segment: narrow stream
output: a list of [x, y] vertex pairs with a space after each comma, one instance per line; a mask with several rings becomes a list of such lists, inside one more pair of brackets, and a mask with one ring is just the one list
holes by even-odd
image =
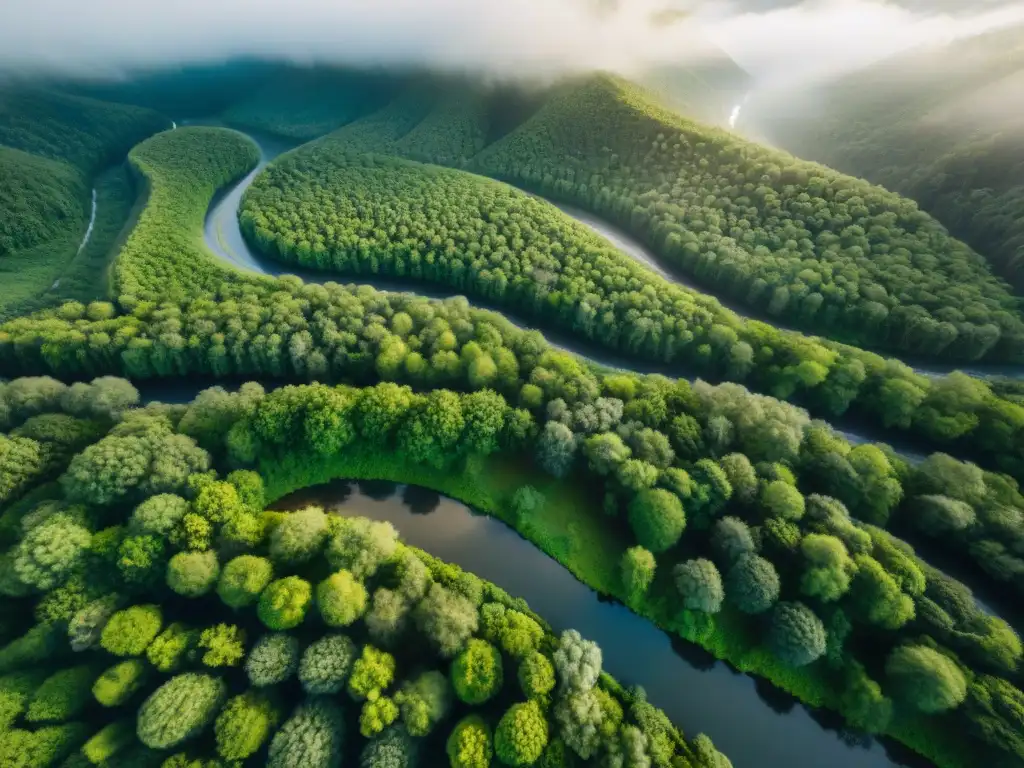
[[495, 518], [479, 514], [464, 505], [423, 488], [383, 482], [336, 482], [295, 492], [273, 505], [277, 509], [294, 509], [315, 503], [342, 515], [357, 515], [393, 523], [406, 542], [458, 565], [524, 599], [558, 631], [573, 627], [602, 647], [605, 669], [624, 684], [644, 686], [651, 702], [660, 707], [690, 736], [706, 732], [737, 768], [878, 768], [891, 765], [926, 766], [930, 763], [895, 744], [885, 744], [840, 730], [841, 721], [831, 713], [811, 710], [762, 681], [736, 671], [692, 645], [676, 640], [619, 604], [601, 598], [558, 563]]
[[91, 193], [91, 211], [90, 218], [87, 229], [79, 246], [76, 255], [81, 253], [88, 243], [91, 237], [94, 227], [97, 214], [97, 190], [94, 186]]

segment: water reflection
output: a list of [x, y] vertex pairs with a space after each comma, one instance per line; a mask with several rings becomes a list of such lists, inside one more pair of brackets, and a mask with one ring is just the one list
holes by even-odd
[[405, 486], [402, 495], [403, 502], [409, 509], [412, 514], [421, 515], [426, 515], [432, 513], [439, 507], [441, 500], [441, 496], [437, 492], [418, 486]]
[[[764, 678], [754, 678], [754, 688], [759, 698], [775, 712], [781, 714], [788, 714], [800, 702], [794, 696], [774, 686]], [[811, 717], [817, 720], [814, 710], [810, 711]]]
[[[673, 652], [694, 669], [705, 672], [714, 669], [716, 665], [721, 663], [717, 658], [700, 646], [686, 641], [678, 636], [666, 633]], [[727, 664], [722, 666], [729, 668]]]

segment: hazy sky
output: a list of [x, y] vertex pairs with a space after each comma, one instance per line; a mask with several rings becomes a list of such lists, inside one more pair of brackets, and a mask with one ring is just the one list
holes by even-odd
[[[210, 61], [246, 54], [283, 57], [301, 61], [430, 65], [475, 70], [501, 75], [548, 74], [601, 67], [629, 72], [649, 63], [701, 59], [709, 54], [701, 39], [713, 39], [754, 75], [772, 80], [812, 77], [853, 68], [906, 47], [1024, 19], [1024, 2], [1001, 0], [660, 0], [0, 0], [0, 70], [30, 69], [89, 74], [168, 63]], [[672, 24], [653, 24], [658, 12], [676, 8], [689, 16]]]

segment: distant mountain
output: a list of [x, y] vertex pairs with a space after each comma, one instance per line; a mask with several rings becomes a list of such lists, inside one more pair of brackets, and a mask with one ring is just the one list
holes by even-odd
[[766, 139], [804, 157], [815, 159], [910, 196], [986, 257], [1020, 292], [1024, 289], [1024, 25], [911, 51], [801, 93], [758, 94], [744, 115]]

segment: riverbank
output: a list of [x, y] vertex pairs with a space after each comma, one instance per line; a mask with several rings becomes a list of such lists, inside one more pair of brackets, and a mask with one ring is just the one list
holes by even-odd
[[[338, 478], [389, 481], [413, 484], [442, 493], [503, 521], [570, 571], [579, 581], [599, 593], [625, 602], [618, 576], [618, 562], [625, 548], [612, 523], [592, 513], [598, 502], [588, 496], [585, 485], [559, 481], [532, 470], [526, 462], [494, 459], [468, 466], [464, 472], [440, 471], [418, 465], [409, 465], [396, 455], [362, 451], [356, 455], [340, 454], [327, 458], [294, 454], [261, 464], [260, 470], [267, 484], [267, 499], [271, 503], [301, 488], [322, 484]], [[766, 651], [752, 643], [751, 623], [727, 609], [717, 616], [710, 631], [699, 636], [679, 626], [667, 596], [670, 576], [662, 573], [648, 597], [631, 603], [629, 608], [658, 627], [698, 645], [737, 670], [761, 677], [810, 706], [838, 709], [837, 693], [828, 669], [821, 663], [798, 669], [787, 668]], [[976, 764], [969, 746], [937, 721], [915, 716], [897, 717], [885, 733], [941, 768], [970, 768]], [[541, 491], [548, 499], [543, 517], [525, 521], [515, 520], [508, 501], [514, 489], [529, 484]], [[886, 765], [891, 763], [869, 762], [855, 765]], [[729, 745], [722, 743], [723, 749], [729, 754]]]

